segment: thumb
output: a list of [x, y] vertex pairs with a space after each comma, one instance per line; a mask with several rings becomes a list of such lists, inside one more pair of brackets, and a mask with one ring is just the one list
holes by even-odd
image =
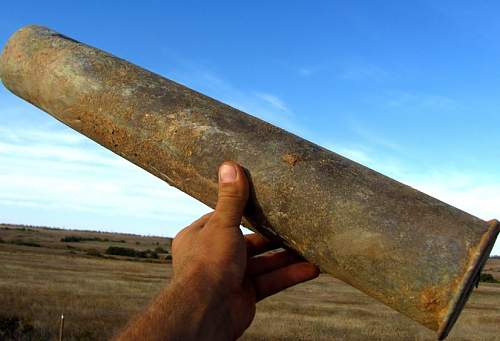
[[223, 163], [219, 169], [219, 179], [218, 200], [216, 206], [215, 211], [210, 220], [214, 223], [214, 226], [223, 227], [229, 227], [240, 226], [242, 215], [248, 199], [249, 185], [245, 174], [242, 167], [235, 163], [230, 161]]

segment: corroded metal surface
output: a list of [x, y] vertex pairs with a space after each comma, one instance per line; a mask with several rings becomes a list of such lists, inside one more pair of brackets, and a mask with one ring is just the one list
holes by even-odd
[[245, 224], [296, 251], [325, 271], [339, 278], [433, 330], [437, 330], [440, 338], [445, 337], [463, 306], [474, 281], [493, 244], [499, 229], [497, 222], [488, 223], [321, 147], [183, 86], [104, 52], [80, 43], [42, 27], [30, 26], [17, 31], [5, 47], [0, 60], [0, 74], [5, 85], [12, 92], [46, 111], [61, 121], [167, 182], [214, 208], [217, 194], [217, 166], [225, 160], [235, 160], [246, 168], [252, 182], [252, 194], [246, 214]]

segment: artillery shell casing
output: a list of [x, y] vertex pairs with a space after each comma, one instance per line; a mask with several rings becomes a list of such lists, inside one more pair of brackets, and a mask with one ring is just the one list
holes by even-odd
[[329, 273], [437, 332], [440, 338], [445, 338], [464, 305], [481, 268], [487, 259], [499, 231], [498, 221], [488, 223], [339, 155], [238, 110], [109, 54], [42, 27], [28, 26], [16, 32], [7, 43], [0, 60], [0, 75], [5, 86], [15, 94], [54, 116], [62, 122], [151, 173], [208, 205], [214, 207], [217, 196], [217, 167], [225, 160], [234, 160], [246, 168], [252, 184], [252, 193], [245, 215], [245, 224], [269, 237], [280, 241]]

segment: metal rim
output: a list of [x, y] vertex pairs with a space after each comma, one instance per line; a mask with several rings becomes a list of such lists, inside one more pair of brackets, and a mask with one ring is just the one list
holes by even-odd
[[471, 264], [466, 273], [457, 293], [450, 303], [450, 307], [448, 315], [445, 318], [438, 330], [438, 340], [442, 340], [446, 338], [457, 320], [467, 301], [478, 279], [481, 270], [488, 259], [495, 242], [497, 236], [500, 231], [500, 223], [496, 220], [489, 222], [489, 226], [480, 243], [478, 251], [471, 261]]

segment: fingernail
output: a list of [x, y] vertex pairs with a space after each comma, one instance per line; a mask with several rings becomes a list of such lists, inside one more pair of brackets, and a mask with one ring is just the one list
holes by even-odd
[[237, 173], [236, 169], [233, 165], [225, 163], [219, 168], [219, 181], [222, 183], [228, 183], [236, 181]]

